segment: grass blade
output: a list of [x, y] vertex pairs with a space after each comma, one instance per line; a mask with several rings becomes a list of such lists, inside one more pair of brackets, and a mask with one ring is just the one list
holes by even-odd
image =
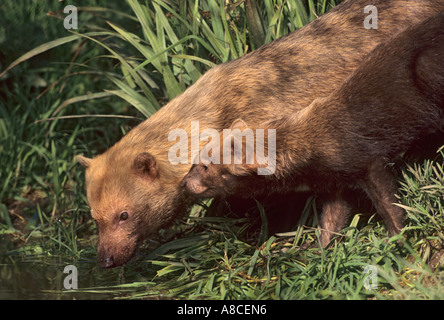
[[[61, 38], [43, 44], [38, 46], [30, 51], [21, 56], [9, 65], [4, 71], [0, 73], [0, 78], [6, 74], [10, 70], [21, 63], [49, 50], [54, 48], [76, 40], [80, 39], [82, 35], [73, 35]], [[90, 36], [94, 36], [105, 35], [109, 34], [109, 32], [92, 32], [87, 34]]]

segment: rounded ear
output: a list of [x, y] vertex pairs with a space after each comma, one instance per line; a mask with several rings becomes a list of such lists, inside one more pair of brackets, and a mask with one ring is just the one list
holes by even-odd
[[150, 154], [146, 152], [142, 153], [139, 153], [135, 158], [133, 164], [133, 168], [138, 175], [144, 177], [151, 178], [149, 179], [154, 179], [158, 177], [158, 169], [156, 161], [154, 157]]
[[79, 155], [76, 157], [78, 162], [83, 166], [86, 168], [88, 168], [90, 165], [93, 159], [85, 157], [81, 155]]
[[238, 130], [242, 131], [248, 128], [248, 126], [241, 118], [237, 118], [239, 119], [234, 120], [230, 128], [231, 130], [236, 129], [240, 129]]

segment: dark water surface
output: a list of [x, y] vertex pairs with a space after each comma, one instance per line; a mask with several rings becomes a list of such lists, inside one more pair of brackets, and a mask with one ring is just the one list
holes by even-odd
[[[149, 280], [154, 277], [154, 273], [144, 270], [134, 271], [131, 266], [112, 269], [102, 269], [98, 267], [95, 258], [87, 260], [74, 260], [70, 257], [29, 254], [16, 254], [8, 252], [0, 251], [0, 300], [11, 299], [50, 299], [54, 300], [75, 299], [107, 299], [132, 297], [149, 289]], [[76, 278], [72, 269], [64, 271], [66, 266], [74, 266], [78, 274]], [[77, 289], [73, 289], [74, 277], [77, 279]]]

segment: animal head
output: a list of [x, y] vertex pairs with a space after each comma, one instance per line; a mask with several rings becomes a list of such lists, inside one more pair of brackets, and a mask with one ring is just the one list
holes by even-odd
[[184, 189], [189, 193], [201, 198], [210, 198], [220, 196], [226, 196], [234, 193], [235, 190], [238, 185], [237, 177], [231, 173], [229, 171], [224, 165], [211, 163], [206, 164], [202, 163], [192, 165], [190, 170], [180, 183], [180, 187]]
[[87, 197], [93, 219], [96, 221], [99, 230], [98, 259], [99, 266], [109, 268], [122, 265], [131, 259], [134, 255], [138, 244], [149, 235], [172, 221], [180, 213], [173, 210], [179, 207], [184, 211], [187, 209], [177, 205], [182, 199], [177, 189], [178, 183], [170, 183], [162, 169], [162, 164], [158, 162], [154, 156], [147, 152], [131, 153], [115, 149], [110, 149], [105, 153], [92, 159], [81, 156], [77, 157], [78, 161], [86, 168], [86, 179]]
[[[185, 189], [187, 192], [200, 198], [209, 198], [219, 196], [235, 195], [241, 189], [247, 186], [247, 180], [244, 176], [251, 176], [259, 166], [254, 163], [247, 163], [247, 155], [251, 154], [253, 157], [254, 145], [254, 134], [251, 141], [234, 136], [236, 135], [229, 134], [216, 141], [210, 141], [203, 147], [200, 154], [201, 158], [199, 163], [193, 165], [190, 170], [180, 183], [180, 187]], [[243, 120], [237, 118], [230, 127], [231, 132], [236, 129], [245, 132], [245, 130], [251, 130]], [[238, 155], [235, 151], [236, 138], [240, 143], [242, 152]], [[218, 156], [214, 156], [216, 152]]]

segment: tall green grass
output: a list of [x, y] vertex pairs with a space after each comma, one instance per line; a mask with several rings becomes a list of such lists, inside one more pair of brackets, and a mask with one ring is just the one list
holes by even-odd
[[[118, 67], [111, 72], [101, 71], [113, 88], [104, 90], [121, 98], [147, 117], [159, 109], [164, 101], [168, 101], [181, 93], [207, 70], [216, 64], [240, 57], [260, 45], [271, 41], [299, 28], [330, 9], [334, 1], [269, 0], [265, 1], [248, 1], [255, 14], [247, 14], [246, 3], [215, 0], [198, 1], [192, 0], [178, 2], [157, 0], [141, 2], [134, 0], [126, 0], [132, 15], [105, 8], [91, 7], [79, 7], [79, 12], [106, 12], [120, 17], [123, 21], [119, 24], [107, 19], [108, 28], [90, 28], [80, 23], [80, 29], [72, 35], [68, 35], [43, 44], [28, 52], [14, 61], [3, 73], [22, 62], [53, 48], [75, 41], [86, 39], [104, 48], [107, 54], [98, 58], [109, 60]], [[86, 101], [107, 96], [105, 92], [94, 92], [76, 98], [67, 102]], [[69, 65], [74, 75], [78, 72], [91, 71], [88, 64], [73, 65]], [[250, 34], [248, 26], [257, 26]], [[133, 28], [128, 30], [126, 20]], [[139, 23], [134, 28], [134, 20]]]
[[[56, 116], [67, 116], [71, 114], [101, 113], [116, 114], [122, 109], [122, 102], [102, 99], [99, 104], [93, 100], [86, 101], [87, 105], [68, 103], [83, 93], [105, 87], [101, 75], [110, 70], [105, 60], [99, 63], [96, 57], [102, 54], [100, 50], [90, 47], [83, 41], [72, 41], [63, 46], [58, 43], [51, 42], [54, 38], [66, 35], [62, 20], [47, 17], [47, 13], [63, 9], [62, 4], [55, 2], [27, 1], [3, 1], [0, 10], [0, 57], [0, 155], [0, 234], [3, 242], [15, 240], [19, 243], [30, 244], [31, 251], [52, 253], [63, 252], [78, 256], [81, 251], [78, 238], [85, 231], [90, 235], [95, 227], [90, 220], [84, 193], [83, 174], [78, 168], [75, 158], [76, 154], [83, 153], [90, 149], [103, 150], [121, 136], [122, 120], [107, 119], [106, 122], [89, 117], [73, 121], [57, 119], [38, 122]], [[88, 67], [81, 71], [69, 69], [74, 55], [79, 65], [85, 66], [82, 62], [89, 61]], [[82, 22], [92, 21], [93, 16], [84, 16]]]

